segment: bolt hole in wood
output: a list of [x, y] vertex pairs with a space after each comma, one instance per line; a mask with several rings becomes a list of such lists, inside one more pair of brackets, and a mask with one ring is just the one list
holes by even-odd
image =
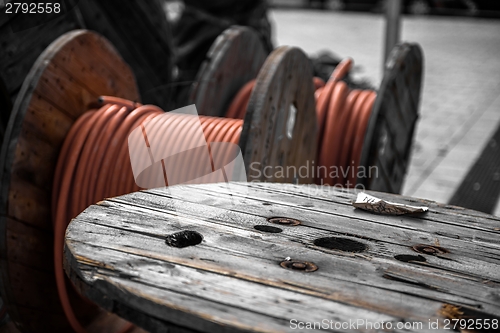
[[273, 218], [268, 218], [268, 222], [277, 224], [281, 225], [292, 226], [296, 226], [301, 224], [301, 221], [300, 221], [296, 219], [284, 217], [271, 217]]
[[357, 253], [361, 252], [366, 251], [368, 247], [363, 243], [350, 239], [346, 238], [334, 237], [325, 237], [323, 238], [319, 238], [314, 240], [314, 245], [325, 248], [329, 249], [338, 250], [346, 252], [352, 252]]
[[280, 266], [286, 269], [297, 271], [309, 272], [313, 272], [317, 270], [318, 270], [318, 266], [314, 263], [305, 261], [295, 260], [289, 259], [291, 260], [285, 260], [280, 263]]
[[442, 247], [431, 245], [420, 244], [412, 247], [412, 249], [416, 252], [424, 254], [438, 256], [440, 255], [449, 253], [450, 252], [446, 249]]
[[165, 237], [166, 244], [172, 247], [183, 248], [200, 244], [202, 242], [203, 238], [201, 234], [195, 231], [186, 230], [184, 231], [178, 232]]
[[283, 230], [280, 228], [272, 226], [262, 225], [255, 225], [254, 228], [255, 229], [259, 231], [271, 233], [281, 233]]
[[399, 261], [406, 262], [426, 262], [426, 258], [420, 255], [406, 255], [402, 254], [404, 255], [395, 255], [394, 258]]

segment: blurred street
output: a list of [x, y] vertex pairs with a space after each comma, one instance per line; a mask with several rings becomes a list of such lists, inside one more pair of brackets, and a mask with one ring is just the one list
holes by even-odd
[[[425, 71], [423, 93], [420, 106], [420, 119], [418, 124], [411, 162], [402, 194], [447, 203], [499, 125], [500, 119], [500, 20], [460, 17], [429, 16], [425, 17], [404, 16], [402, 22], [402, 40], [419, 43], [423, 49], [425, 57]], [[292, 45], [301, 47], [310, 55], [322, 50], [328, 50], [342, 57], [352, 57], [358, 66], [355, 77], [367, 79], [377, 88], [382, 78], [382, 63], [385, 22], [383, 16], [371, 13], [361, 13], [295, 9], [273, 9], [269, 15], [274, 25], [274, 42], [279, 45]], [[500, 215], [500, 205], [497, 204], [495, 215]]]

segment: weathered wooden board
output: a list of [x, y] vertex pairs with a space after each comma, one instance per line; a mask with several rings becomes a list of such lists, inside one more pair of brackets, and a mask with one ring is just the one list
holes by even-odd
[[[312, 68], [309, 60], [302, 50], [293, 47], [283, 46], [273, 51], [264, 64], [258, 76], [250, 98], [244, 120], [244, 124], [240, 140], [240, 146], [244, 155], [245, 164], [247, 168], [248, 179], [252, 181], [261, 181], [311, 184], [314, 177], [308, 170], [306, 175], [298, 175], [298, 170], [302, 167], [309, 169], [314, 163], [316, 157], [318, 129], [316, 117]], [[280, 173], [278, 168], [284, 168], [290, 172]], [[267, 167], [268, 171], [270, 166], [272, 171], [265, 173]], [[291, 172], [292, 168], [297, 172]]]
[[[350, 204], [356, 193], [329, 187], [259, 183], [231, 183], [198, 185], [182, 187], [186, 194], [182, 199], [171, 196], [169, 190], [161, 189], [139, 192], [106, 200], [90, 207], [70, 223], [66, 234], [65, 263], [67, 272], [82, 292], [101, 305], [132, 321], [154, 332], [160, 332], [173, 325], [200, 332], [292, 332], [291, 321], [320, 322], [325, 319], [340, 323], [359, 320], [373, 323], [392, 322], [394, 332], [423, 332], [450, 331], [443, 328], [444, 320], [453, 318], [500, 319], [500, 247], [497, 240], [500, 235], [500, 218], [465, 209], [382, 193], [373, 193], [378, 197], [403, 203], [429, 206], [429, 213], [417, 216], [384, 216], [356, 210]], [[185, 231], [196, 232], [202, 236], [201, 242], [188, 247], [175, 247], [170, 235]], [[280, 263], [289, 259], [315, 263], [318, 269], [312, 272], [284, 269]], [[268, 219], [276, 217], [292, 218], [302, 222], [295, 226], [271, 223]], [[423, 323], [405, 330], [396, 328], [397, 322]], [[440, 321], [440, 329], [429, 329], [429, 321]], [[425, 244], [427, 251], [416, 252], [418, 244]], [[362, 326], [352, 331], [370, 331]], [[325, 331], [343, 331], [332, 327]]]
[[2, 298], [7, 305], [9, 314], [18, 327], [24, 332], [45, 331], [67, 331], [68, 327], [57, 296], [53, 267], [53, 244], [50, 200], [53, 176], [60, 148], [68, 131], [76, 118], [88, 110], [91, 103], [95, 103], [99, 95], [113, 95], [135, 100], [139, 99], [133, 73], [106, 39], [88, 31], [76, 30], [63, 35], [53, 42], [39, 57], [28, 74], [18, 95], [2, 146], [0, 158], [0, 256], [1, 288]]
[[203, 63], [191, 88], [190, 95], [189, 104], [196, 104], [198, 113], [202, 115], [215, 116], [224, 116], [232, 100], [245, 83], [253, 79], [255, 79], [267, 56], [262, 40], [258, 34], [249, 27], [234, 26], [225, 30], [213, 43], [207, 55], [207, 59]]
[[374, 105], [364, 139], [363, 149], [361, 155], [360, 166], [366, 170], [371, 166], [376, 166], [378, 173], [378, 177], [367, 177], [358, 179], [358, 183], [372, 190], [394, 193], [399, 193], [408, 167], [416, 122], [418, 118], [418, 112], [423, 76], [423, 54], [421, 48], [416, 44], [402, 43], [394, 48], [386, 64], [383, 80]]

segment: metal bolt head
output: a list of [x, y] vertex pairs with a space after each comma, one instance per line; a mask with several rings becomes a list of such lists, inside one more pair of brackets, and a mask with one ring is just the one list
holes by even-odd
[[299, 271], [309, 272], [313, 272], [317, 270], [319, 268], [314, 263], [310, 262], [303, 261], [297, 260], [285, 260], [280, 263], [280, 266], [287, 269]]
[[301, 221], [300, 221], [296, 219], [284, 217], [274, 217], [272, 218], [268, 218], [268, 222], [283, 225], [292, 226], [296, 226], [301, 224]]
[[448, 253], [450, 252], [446, 249], [442, 247], [438, 246], [421, 244], [419, 244], [412, 247], [412, 249], [416, 252], [424, 254], [433, 255], [437, 256]]

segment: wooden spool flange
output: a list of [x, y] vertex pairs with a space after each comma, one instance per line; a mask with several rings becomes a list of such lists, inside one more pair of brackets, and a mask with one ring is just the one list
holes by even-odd
[[51, 201], [52, 181], [60, 149], [67, 133], [77, 118], [89, 109], [89, 105], [101, 95], [112, 95], [134, 100], [140, 99], [132, 71], [106, 39], [86, 30], [77, 30], [65, 34], [56, 40], [40, 55], [24, 81], [13, 108], [0, 156], [0, 218], [1, 292], [3, 300], [7, 305], [9, 314], [18, 327], [25, 332], [49, 332], [68, 331], [69, 327], [59, 302], [54, 276]]
[[[309, 184], [313, 182], [313, 174], [309, 171], [316, 157], [318, 127], [316, 117], [312, 68], [306, 55], [298, 48], [283, 46], [273, 51], [264, 64], [260, 71], [249, 101], [245, 118], [240, 144], [244, 157], [248, 177], [250, 181], [260, 181]], [[281, 172], [275, 167], [283, 167], [285, 172]], [[308, 170], [300, 175], [299, 170]]]
[[264, 46], [258, 34], [249, 27], [233, 26], [224, 31], [214, 42], [207, 54], [207, 58], [202, 65], [196, 77], [196, 81], [191, 87], [189, 102], [196, 105], [199, 114], [210, 116], [224, 116], [233, 98], [243, 85], [256, 77], [266, 58], [267, 54]]
[[423, 72], [423, 54], [421, 48], [416, 44], [403, 43], [394, 48], [386, 64], [384, 77], [371, 114], [364, 140], [363, 148], [359, 165], [372, 177], [358, 178], [358, 183], [369, 189], [383, 192], [400, 193], [404, 178], [408, 167], [413, 137], [418, 114]]

